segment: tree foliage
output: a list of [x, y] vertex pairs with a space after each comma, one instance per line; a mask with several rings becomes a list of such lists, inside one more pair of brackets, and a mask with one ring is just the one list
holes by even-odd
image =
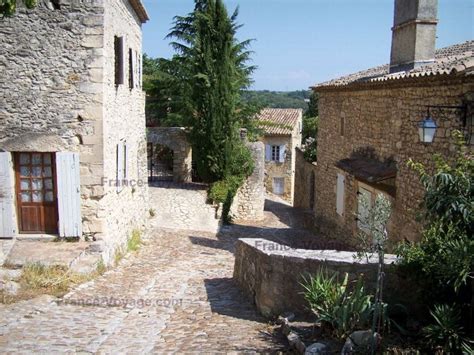
[[[2, 15], [8, 17], [12, 16], [16, 13], [18, 0], [0, 0], [0, 15]], [[35, 8], [37, 5], [37, 0], [25, 0], [21, 1], [23, 2], [26, 7], [26, 8], [31, 9]]]
[[313, 91], [310, 96], [307, 109], [303, 117], [302, 141], [305, 160], [309, 162], [313, 162], [317, 160], [317, 137], [319, 122], [319, 116], [318, 118], [319, 110], [318, 106], [319, 102], [319, 97], [317, 93]]
[[310, 99], [310, 92], [307, 90], [302, 90], [285, 92], [265, 90], [245, 90], [241, 92], [242, 102], [250, 102], [257, 103], [260, 107], [281, 108], [300, 108], [304, 110], [309, 109], [306, 100]]
[[187, 76], [187, 73], [182, 64], [182, 60], [177, 55], [170, 59], [158, 58], [150, 58], [145, 54], [143, 57], [143, 87], [146, 92], [146, 110], [147, 124], [151, 126], [189, 126], [191, 118], [193, 114], [193, 108], [190, 99], [191, 86]]
[[454, 160], [450, 162], [438, 155], [434, 157], [435, 166], [433, 171], [428, 170], [424, 165], [410, 161], [409, 165], [419, 174], [420, 180], [426, 191], [422, 206], [424, 212], [423, 217], [426, 222], [421, 241], [417, 243], [405, 243], [399, 246], [398, 252], [402, 259], [402, 268], [405, 268], [408, 274], [416, 278], [425, 293], [427, 301], [430, 305], [444, 303], [457, 304], [467, 310], [472, 309], [474, 299], [473, 290], [474, 264], [474, 238], [473, 234], [474, 204], [474, 161], [472, 153], [465, 145], [460, 132], [455, 132], [454, 136], [457, 141], [457, 154]]
[[238, 168], [233, 165], [239, 160], [238, 155], [242, 151], [238, 131], [241, 125], [238, 109], [240, 90], [247, 87], [251, 82], [250, 75], [255, 67], [247, 65], [251, 53], [248, 48], [252, 40], [238, 42], [235, 37], [237, 31], [241, 26], [237, 24], [238, 8], [229, 16], [222, 0], [195, 0], [195, 11], [185, 16], [177, 16], [168, 38], [176, 39], [171, 44], [178, 53], [175, 58], [181, 65], [185, 77], [189, 82], [189, 94], [192, 111], [190, 140], [193, 146], [195, 160], [198, 174], [204, 181], [211, 182], [225, 179], [237, 172]]

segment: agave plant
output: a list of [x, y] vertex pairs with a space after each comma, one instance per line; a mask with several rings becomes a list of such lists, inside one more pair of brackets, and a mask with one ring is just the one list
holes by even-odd
[[463, 328], [459, 325], [461, 318], [460, 312], [454, 306], [448, 305], [435, 305], [433, 310], [430, 311], [430, 313], [435, 322], [435, 323], [425, 327], [422, 331], [426, 340], [431, 349], [443, 350], [441, 353], [452, 354], [474, 354], [474, 349], [472, 348], [473, 342], [465, 337], [464, 334]]
[[316, 275], [305, 278], [301, 285], [304, 289], [304, 295], [317, 319], [324, 326], [329, 327], [335, 336], [339, 338], [344, 338], [356, 329], [360, 329], [368, 325], [373, 308], [372, 296], [367, 294], [363, 284], [362, 279], [358, 279], [352, 288], [349, 287], [348, 274], [345, 273], [343, 280], [339, 281], [337, 273], [330, 275], [326, 270], [322, 269]]

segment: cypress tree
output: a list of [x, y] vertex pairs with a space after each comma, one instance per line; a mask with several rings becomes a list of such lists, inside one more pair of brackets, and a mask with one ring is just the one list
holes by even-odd
[[199, 176], [205, 181], [212, 182], [223, 179], [236, 173], [235, 160], [241, 160], [236, 156], [241, 150], [238, 134], [238, 129], [241, 123], [237, 114], [237, 107], [239, 100], [240, 90], [250, 83], [249, 75], [254, 68], [246, 65], [250, 54], [247, 50], [250, 41], [238, 42], [235, 38], [236, 31], [240, 26], [236, 24], [237, 9], [230, 18], [222, 0], [196, 0], [194, 12], [184, 17], [176, 17], [173, 29], [169, 36], [179, 41], [171, 43], [178, 52], [186, 65], [191, 83], [190, 95], [193, 108], [190, 137], [194, 152], [194, 158]]

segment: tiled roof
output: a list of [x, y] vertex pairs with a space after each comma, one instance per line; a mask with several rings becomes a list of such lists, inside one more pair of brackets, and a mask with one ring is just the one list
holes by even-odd
[[291, 135], [294, 129], [297, 124], [299, 119], [302, 115], [303, 109], [287, 109], [269, 108], [265, 108], [256, 117], [259, 122], [259, 126], [264, 129], [266, 135]]
[[376, 67], [332, 80], [315, 85], [315, 88], [326, 87], [340, 87], [355, 84], [359, 84], [381, 82], [406, 78], [412, 78], [428, 76], [443, 75], [448, 75], [463, 72], [470, 74], [474, 74], [474, 41], [468, 41], [463, 43], [454, 45], [437, 50], [435, 56], [435, 62], [413, 69], [409, 71], [405, 71], [394, 73], [389, 73], [389, 64]]
[[142, 23], [148, 22], [149, 18], [148, 14], [141, 0], [129, 0], [130, 3], [132, 7], [136, 13]]

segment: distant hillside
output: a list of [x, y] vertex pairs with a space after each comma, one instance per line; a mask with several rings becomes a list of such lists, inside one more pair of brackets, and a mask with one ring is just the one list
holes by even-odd
[[245, 101], [256, 101], [260, 103], [263, 107], [280, 108], [301, 108], [307, 111], [308, 103], [304, 100], [310, 98], [310, 90], [304, 90], [285, 92], [281, 92], [265, 90], [260, 91], [246, 91], [242, 93], [242, 96]]

